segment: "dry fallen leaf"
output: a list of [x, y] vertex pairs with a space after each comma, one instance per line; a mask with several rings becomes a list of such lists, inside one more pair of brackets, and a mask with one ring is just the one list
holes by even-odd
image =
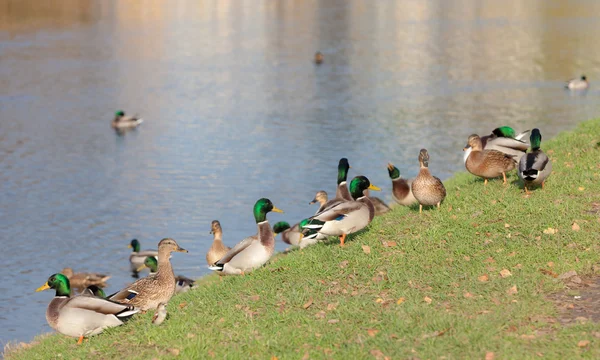
[[258, 301], [260, 299], [260, 295], [254, 295], [250, 297], [250, 300], [254, 301]]
[[369, 246], [365, 245], [362, 245], [362, 248], [365, 254], [370, 254], [371, 250]]
[[277, 356], [273, 356], [272, 355], [271, 360], [278, 360], [278, 357]]
[[547, 234], [552, 235], [558, 232], [558, 229], [550, 228], [550, 227], [544, 230], [543, 231], [544, 234]]
[[494, 352], [486, 352], [485, 356], [485, 360], [494, 360], [495, 356]]
[[381, 298], [378, 298], [374, 301], [377, 303], [381, 303], [385, 301]]
[[554, 265], [555, 264], [551, 261], [550, 260], [547, 264], [548, 267], [553, 267]]
[[180, 350], [176, 348], [172, 348], [167, 350], [174, 356], [178, 356], [180, 354]]
[[424, 296], [424, 300], [427, 304], [431, 304], [432, 300], [430, 297], [426, 296], [425, 298]]
[[344, 268], [348, 265], [349, 261], [347, 260], [345, 260], [339, 263], [340, 268]]
[[575, 231], [579, 231], [580, 229], [580, 227], [575, 221], [572, 225], [572, 230]]
[[397, 301], [398, 306], [399, 305], [402, 304], [405, 300], [405, 298], [404, 297], [400, 297]]
[[482, 282], [486, 282], [490, 279], [489, 278], [487, 274], [483, 274], [485, 275], [482, 275], [478, 277], [478, 281]]
[[473, 298], [474, 296], [474, 295], [468, 292], [466, 292], [462, 295], [466, 298]]
[[580, 191], [584, 191], [585, 189], [585, 187], [578, 187], [579, 192]]
[[560, 275], [558, 278], [562, 280], [571, 278], [572, 277], [577, 276], [577, 272], [573, 270], [566, 272]]
[[512, 276], [512, 274], [508, 269], [504, 269], [500, 271], [500, 275], [502, 278], [506, 278], [507, 277]]
[[375, 349], [370, 351], [370, 354], [375, 357], [375, 358], [379, 360], [380, 359], [384, 359], [385, 356], [384, 355], [382, 351], [377, 349]]
[[510, 224], [506, 223], [504, 225], [505, 228], [509, 228], [510, 226]]
[[518, 293], [517, 287], [518, 286], [514, 285], [505, 292], [509, 295], [513, 295], [517, 293]]
[[496, 262], [492, 257], [488, 257], [488, 258], [483, 261], [489, 263], [494, 263]]
[[183, 302], [179, 304], [180, 309], [182, 309], [187, 306], [187, 302]]
[[470, 261], [470, 257], [468, 256], [464, 256], [464, 260], [466, 261]]
[[330, 324], [334, 324], [339, 322], [339, 320], [337, 319], [330, 319], [332, 320], [328, 320], [329, 325]]
[[336, 309], [338, 304], [339, 303], [329, 303], [327, 306], [327, 311], [331, 311]]
[[308, 309], [313, 303], [313, 298], [311, 297], [303, 306], [304, 309]]
[[558, 276], [559, 275], [553, 272], [553, 271], [541, 268], [540, 267], [539, 271], [544, 274], [547, 275], [554, 277], [552, 278], [557, 278]]
[[590, 343], [590, 341], [588, 340], [582, 340], [578, 342], [577, 346], [580, 347], [587, 347]]
[[380, 330], [372, 329], [367, 329], [367, 332], [370, 337], [374, 337], [379, 331]]

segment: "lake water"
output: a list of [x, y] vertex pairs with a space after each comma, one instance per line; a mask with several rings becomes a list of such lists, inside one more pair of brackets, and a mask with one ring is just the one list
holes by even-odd
[[[251, 207], [259, 197], [269, 197], [285, 214], [269, 214], [270, 221], [297, 221], [316, 211], [308, 203], [319, 189], [334, 191], [338, 158], [347, 157], [351, 163], [350, 177], [363, 173], [384, 190], [382, 197], [391, 200], [386, 162], [394, 162], [406, 177], [417, 174], [419, 148], [429, 149], [431, 172], [444, 179], [463, 169], [462, 150], [469, 133], [487, 134], [498, 125], [509, 125], [521, 130], [540, 127], [545, 139], [599, 114], [600, 98], [597, 35], [600, 31], [600, 3], [596, 1], [473, 1], [315, 1], [75, 1], [3, 0], [0, 5], [0, 236], [4, 249], [2, 257], [3, 276], [0, 285], [0, 343], [31, 340], [35, 334], [51, 331], [45, 320], [45, 309], [53, 294], [33, 292], [51, 275], [64, 267], [112, 274], [107, 292], [115, 291], [130, 281], [127, 245], [132, 238], [139, 238], [143, 248], [155, 248], [161, 237], [171, 237], [191, 252], [172, 256], [175, 272], [195, 278], [207, 273], [204, 255], [213, 238], [209, 233], [211, 220], [220, 219], [229, 246], [256, 231]], [[138, 129], [119, 137], [109, 126], [117, 108], [142, 115], [146, 122]], [[589, 92], [573, 94], [562, 89], [564, 80], [585, 73], [592, 82]], [[325, 62], [317, 67], [311, 60], [318, 49], [325, 55]], [[277, 250], [286, 249], [278, 240]]]

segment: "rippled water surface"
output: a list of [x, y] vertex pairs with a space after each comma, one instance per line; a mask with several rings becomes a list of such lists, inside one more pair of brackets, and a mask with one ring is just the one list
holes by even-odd
[[[127, 244], [135, 236], [145, 248], [154, 247], [161, 238], [171, 236], [191, 253], [172, 255], [176, 272], [195, 278], [207, 273], [204, 255], [211, 241], [210, 221], [219, 218], [224, 228], [224, 241], [230, 245], [256, 231], [251, 207], [259, 197], [269, 197], [285, 214], [269, 214], [269, 220], [294, 222], [315, 212], [308, 204], [317, 189], [334, 190], [338, 158], [349, 157], [352, 176], [363, 173], [384, 190], [383, 197], [390, 200], [386, 163], [392, 160], [407, 177], [416, 175], [418, 149], [429, 148], [432, 172], [444, 179], [463, 169], [461, 150], [471, 132], [486, 134], [498, 125], [510, 125], [519, 130], [539, 127], [546, 139], [598, 114], [600, 102], [597, 35], [600, 31], [600, 3], [593, 1], [443, 1], [214, 1], [140, 2], [67, 0], [59, 2], [7, 0], [0, 2], [0, 233], [3, 248], [0, 290], [0, 342], [29, 340], [36, 334], [50, 330], [43, 315], [53, 293], [33, 291], [66, 265], [81, 271], [95, 271], [112, 274], [107, 291], [115, 291], [130, 281]], [[115, 109], [142, 114], [146, 122], [138, 129], [120, 137], [108, 126]], [[589, 92], [576, 94], [563, 91], [563, 80], [584, 73], [593, 81]], [[315, 66], [311, 58], [318, 49], [325, 55], [324, 65]]]

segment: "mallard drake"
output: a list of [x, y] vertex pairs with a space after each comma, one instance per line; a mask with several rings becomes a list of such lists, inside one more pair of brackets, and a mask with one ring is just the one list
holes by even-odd
[[155, 325], [160, 325], [165, 320], [167, 315], [166, 304], [164, 303], [160, 303], [157, 307], [154, 315], [152, 319], [152, 323]]
[[302, 249], [308, 246], [315, 244], [320, 240], [326, 238], [323, 234], [322, 238], [316, 238], [317, 231], [307, 232], [307, 235], [316, 235], [307, 239], [303, 238], [304, 236], [301, 230], [303, 227], [309, 223], [309, 219], [305, 219], [300, 222], [290, 227], [289, 223], [282, 221], [276, 223], [273, 227], [273, 231], [275, 236], [281, 233], [281, 238], [284, 243], [295, 246], [298, 246]]
[[90, 296], [94, 296], [102, 298], [106, 298], [106, 295], [102, 288], [99, 287], [95, 285], [91, 285], [87, 287], [81, 292], [81, 295]]
[[541, 184], [543, 190], [545, 181], [551, 173], [552, 169], [552, 162], [544, 152], [540, 149], [542, 137], [538, 128], [532, 130], [530, 138], [531, 147], [531, 151], [523, 157], [519, 163], [518, 175], [524, 183], [524, 188], [526, 193], [529, 194], [528, 187]]
[[214, 265], [214, 263], [221, 259], [230, 249], [230, 248], [224, 245], [222, 241], [222, 229], [219, 221], [213, 220], [211, 224], [211, 229], [210, 233], [213, 234], [213, 242], [206, 255], [206, 260], [209, 266]]
[[487, 185], [488, 179], [503, 176], [503, 183], [506, 184], [506, 172], [513, 170], [517, 164], [515, 157], [496, 150], [483, 150], [480, 137], [475, 134], [469, 136], [465, 149], [472, 149], [465, 164], [467, 170], [474, 175], [484, 178], [484, 185]]
[[122, 325], [124, 321], [139, 311], [131, 305], [127, 305], [121, 304], [98, 297], [86, 295], [81, 295], [70, 297], [71, 290], [68, 278], [64, 275], [59, 273], [49, 277], [46, 283], [37, 289], [36, 292], [51, 289], [56, 290], [55, 296], [49, 304], [46, 313], [46, 320], [51, 327], [62, 334], [73, 337], [78, 337], [78, 345], [82, 342], [84, 337], [92, 336], [100, 333], [106, 328]]
[[[175, 293], [177, 294], [189, 291], [195, 284], [195, 281], [184, 276], [179, 275], [175, 277], [176, 287]], [[150, 256], [145, 258], [144, 264], [137, 270], [140, 271], [146, 268], [150, 269], [150, 273], [149, 276], [156, 275], [158, 268], [158, 262], [156, 258]]]
[[170, 261], [171, 252], [183, 252], [187, 253], [188, 251], [182, 248], [172, 238], [165, 238], [160, 241], [158, 245], [158, 269], [155, 274], [138, 280], [116, 293], [109, 296], [110, 300], [116, 301], [121, 303], [133, 305], [144, 311], [155, 308], [161, 303], [167, 303], [175, 292], [175, 278]]
[[255, 203], [253, 211], [258, 230], [258, 236], [252, 236], [245, 239], [236, 245], [209, 269], [216, 271], [223, 274], [232, 275], [240, 274], [243, 275], [265, 264], [271, 257], [274, 251], [275, 239], [271, 228], [266, 217], [267, 213], [272, 211], [282, 213], [283, 211], [274, 206], [270, 199], [262, 198]]
[[412, 192], [411, 186], [413, 179], [406, 180], [401, 177], [399, 169], [392, 164], [393, 163], [388, 163], [387, 167], [389, 175], [392, 181], [392, 197], [394, 201], [401, 205], [405, 206], [409, 206], [417, 202], [417, 201]]
[[69, 267], [62, 269], [61, 273], [66, 276], [69, 280], [71, 286], [75, 288], [82, 289], [88, 286], [93, 285], [102, 286], [102, 287], [106, 286], [105, 282], [111, 277], [108, 275], [96, 273], [74, 273], [73, 269]]
[[381, 199], [370, 195], [369, 190], [365, 190], [365, 196], [367, 196], [371, 201], [372, 202], [375, 209], [375, 216], [380, 216], [386, 213], [391, 210], [389, 206]]
[[421, 149], [419, 155], [420, 170], [418, 175], [413, 181], [411, 185], [411, 189], [414, 196], [419, 203], [419, 211], [421, 214], [423, 205], [436, 205], [439, 210], [440, 205], [446, 196], [446, 190], [441, 180], [431, 174], [428, 167], [429, 157], [428, 151], [425, 149]]
[[329, 200], [319, 208], [319, 210], [317, 213], [321, 212], [323, 209], [331, 207], [333, 205], [343, 201], [353, 201], [352, 196], [349, 191], [346, 180], [348, 171], [350, 167], [347, 158], [340, 158], [338, 166], [338, 172], [336, 194], [335, 198]]
[[[495, 128], [490, 135], [480, 137], [483, 150], [496, 150], [506, 154], [514, 156], [515, 161], [519, 161], [529, 147], [529, 144], [522, 140], [529, 131], [529, 129], [518, 134], [510, 127], [506, 126]], [[472, 150], [471, 146], [463, 149], [464, 153], [464, 162], [466, 162]]]
[[158, 250], [148, 250], [140, 251], [141, 246], [139, 241], [136, 239], [132, 239], [128, 247], [132, 248], [132, 252], [129, 258], [130, 264], [130, 268], [134, 277], [138, 278], [138, 269], [144, 264], [145, 258], [149, 256], [158, 257]]
[[581, 75], [581, 77], [579, 78], [575, 78], [571, 79], [566, 82], [565, 87], [566, 89], [575, 90], [581, 90], [586, 89], [589, 87], [589, 83], [585, 75]]
[[324, 59], [324, 57], [322, 53], [318, 51], [315, 53], [314, 60], [315, 64], [317, 64], [319, 65], [323, 63]]
[[304, 230], [314, 229], [319, 233], [329, 236], [339, 236], [340, 242], [340, 246], [344, 246], [346, 236], [365, 228], [372, 220], [375, 215], [375, 209], [373, 204], [369, 198], [365, 195], [364, 191], [368, 189], [380, 191], [379, 188], [371, 184], [369, 180], [364, 176], [357, 176], [350, 182], [350, 192], [353, 198], [353, 201], [342, 201], [327, 208], [310, 218], [308, 224], [302, 227], [305, 237], [308, 238]]
[[117, 129], [121, 129], [134, 128], [140, 125], [144, 119], [125, 115], [125, 111], [119, 110], [115, 112], [115, 116], [111, 124], [112, 128]]

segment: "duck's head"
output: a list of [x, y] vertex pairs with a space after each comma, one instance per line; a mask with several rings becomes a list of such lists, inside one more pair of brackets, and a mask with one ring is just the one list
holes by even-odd
[[342, 158], [339, 160], [338, 169], [338, 176], [337, 183], [338, 185], [342, 182], [347, 180], [347, 174], [350, 167], [349, 163], [347, 158]]
[[145, 268], [149, 268], [152, 273], [156, 273], [158, 265], [157, 260], [154, 256], [149, 256], [145, 258], [144, 263], [135, 271], [139, 272]]
[[419, 155], [418, 160], [422, 167], [428, 167], [429, 157], [428, 151], [425, 149], [421, 149]]
[[69, 278], [73, 276], [74, 272], [72, 268], [68, 267], [65, 268], [61, 270], [61, 274], [62, 274], [68, 277]]
[[255, 218], [257, 224], [261, 222], [266, 221], [266, 214], [272, 211], [276, 212], [283, 213], [283, 211], [274, 206], [270, 200], [266, 198], [261, 198], [255, 203], [253, 211]]
[[290, 224], [284, 221], [281, 221], [276, 223], [273, 226], [273, 232], [276, 236], [277, 235], [283, 232], [288, 229], [290, 229]]
[[140, 242], [136, 239], [132, 239], [129, 245], [128, 244], [128, 248], [132, 248], [132, 251], [135, 252], [139, 252], [140, 250]]
[[318, 202], [321, 204], [323, 204], [327, 202], [328, 200], [328, 196], [326, 192], [322, 190], [317, 192], [314, 198], [309, 204], [310, 205], [315, 203]]
[[210, 234], [214, 234], [220, 232], [222, 232], [222, 229], [219, 221], [217, 220], [213, 220], [211, 224], [211, 229]]
[[400, 178], [400, 173], [399, 169], [392, 164], [393, 163], [388, 163], [387, 167], [389, 175], [389, 177], [393, 180]]
[[318, 51], [315, 53], [314, 60], [316, 64], [320, 64], [323, 63], [324, 58], [323, 54], [319, 51]]
[[58, 273], [50, 276], [45, 284], [35, 290], [38, 292], [43, 291], [49, 289], [56, 289], [56, 296], [70, 296], [71, 291], [70, 290], [70, 283], [68, 278], [64, 274]]
[[180, 247], [176, 242], [176, 241], [170, 238], [164, 238], [159, 242], [158, 247], [159, 252], [163, 251], [174, 252], [182, 252], [186, 253], [189, 251]]
[[106, 294], [105, 293], [101, 288], [95, 285], [91, 285], [87, 287], [86, 290], [90, 292], [95, 296], [97, 297], [106, 298]]
[[115, 117], [118, 118], [125, 116], [125, 112], [123, 110], [119, 110], [115, 112]]
[[350, 184], [349, 190], [353, 198], [357, 199], [364, 196], [364, 190], [371, 190], [380, 191], [381, 189], [376, 186], [371, 184], [369, 180], [364, 176], [358, 176], [353, 178]]
[[503, 126], [497, 128], [492, 131], [492, 134], [496, 137], [501, 137], [512, 138], [516, 137], [514, 129], [508, 126]]
[[538, 128], [534, 128], [531, 132], [530, 137], [530, 142], [532, 150], [533, 151], [540, 150], [538, 149], [542, 146], [541, 145], [542, 136]]
[[463, 149], [463, 151], [465, 151], [470, 148], [474, 150], [480, 151], [482, 150], [481, 139], [477, 134], [473, 134], [468, 137], [467, 144]]

